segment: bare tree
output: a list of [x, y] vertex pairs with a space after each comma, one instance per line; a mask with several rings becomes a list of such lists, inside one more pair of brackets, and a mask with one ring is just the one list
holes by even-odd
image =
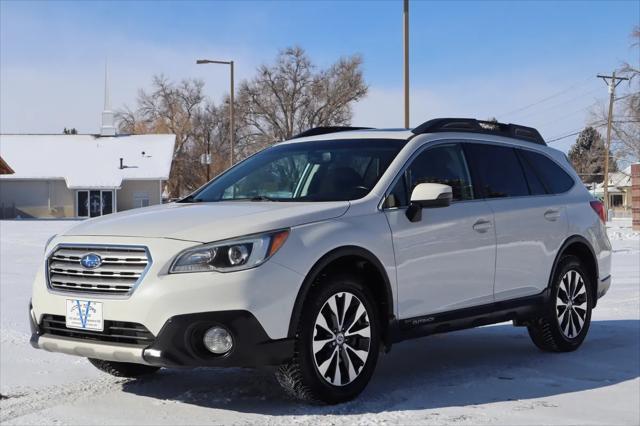
[[[620, 119], [614, 121], [612, 128], [617, 142], [616, 150], [620, 152], [621, 156], [632, 161], [640, 161], [640, 64], [625, 63], [620, 72], [629, 78], [629, 84], [631, 92], [620, 99], [622, 113]], [[636, 27], [632, 34], [633, 40], [632, 49], [640, 49], [640, 27]]]
[[[624, 63], [617, 73], [629, 78], [628, 85], [630, 91], [626, 94], [617, 97], [614, 118], [612, 122], [612, 151], [616, 158], [628, 162], [640, 161], [640, 64]], [[592, 125], [606, 125], [608, 117], [606, 107], [602, 105], [597, 105], [592, 112]], [[631, 47], [635, 50], [640, 48], [640, 27], [636, 27], [632, 33], [633, 42]]]
[[257, 76], [252, 80], [243, 82], [240, 86], [238, 100], [244, 125], [245, 139], [258, 146], [272, 143], [290, 138], [296, 134], [312, 127], [350, 124], [352, 116], [352, 104], [365, 96], [368, 89], [364, 81], [361, 68], [362, 60], [358, 55], [340, 59], [326, 70], [317, 70], [303, 49], [299, 47], [291, 47], [281, 52], [273, 65], [264, 65], [259, 67]]
[[208, 108], [203, 92], [204, 83], [199, 80], [184, 80], [176, 85], [163, 76], [154, 76], [152, 90], [148, 92], [143, 90], [139, 91], [137, 102], [138, 106], [134, 112], [127, 108], [118, 112], [119, 128], [121, 132], [137, 134], [142, 133], [171, 133], [176, 135], [176, 141], [170, 178], [168, 184], [168, 191], [171, 197], [179, 196], [198, 187], [203, 183], [199, 158], [195, 153], [198, 151], [197, 147], [202, 141], [197, 132], [202, 129], [203, 112]]
[[[325, 70], [317, 70], [301, 47], [293, 47], [281, 52], [273, 65], [259, 67], [256, 78], [241, 83], [234, 106], [236, 119], [234, 156], [241, 159], [275, 142], [290, 138], [301, 131], [317, 126], [348, 125], [352, 117], [352, 104], [366, 95], [367, 87], [363, 80], [360, 56], [342, 58]], [[161, 76], [155, 76], [151, 91], [139, 91], [136, 110], [124, 109], [118, 112], [119, 130], [126, 133], [172, 133], [176, 135], [176, 144], [168, 189], [172, 198], [185, 195], [202, 185], [206, 179], [223, 171], [229, 161], [230, 101], [227, 95], [217, 107], [203, 95], [204, 83], [199, 80], [184, 80], [178, 85]], [[212, 166], [201, 164], [200, 157], [209, 151], [214, 159]], [[297, 172], [293, 166], [291, 173]]]

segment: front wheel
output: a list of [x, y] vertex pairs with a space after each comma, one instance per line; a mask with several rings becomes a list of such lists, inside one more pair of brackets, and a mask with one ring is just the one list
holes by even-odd
[[576, 256], [565, 256], [559, 262], [551, 290], [551, 297], [542, 317], [528, 326], [528, 332], [535, 345], [544, 351], [559, 352], [567, 352], [575, 350], [582, 344], [589, 329], [592, 309], [594, 303], [592, 287], [592, 280]]
[[371, 293], [357, 277], [349, 275], [339, 275], [327, 279], [311, 291], [305, 304], [296, 337], [295, 354], [292, 361], [280, 367], [276, 374], [276, 378], [288, 394], [298, 399], [309, 401], [317, 401], [332, 404], [348, 401], [356, 397], [367, 385], [374, 371], [380, 346], [378, 313]]

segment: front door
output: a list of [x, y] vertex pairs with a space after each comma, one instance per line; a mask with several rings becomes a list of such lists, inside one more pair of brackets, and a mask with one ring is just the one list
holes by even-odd
[[[399, 318], [405, 319], [484, 304], [493, 303], [493, 293], [496, 243], [492, 212], [484, 200], [475, 198], [469, 172], [462, 149], [459, 144], [451, 143], [428, 148], [415, 157], [393, 188], [387, 200], [385, 212], [391, 229], [397, 268]], [[450, 185], [453, 190], [453, 202], [448, 208], [424, 208], [420, 222], [410, 222], [405, 214], [410, 192], [418, 183], [440, 183]]]
[[114, 204], [114, 190], [78, 190], [76, 193], [76, 217], [95, 217], [112, 213]]

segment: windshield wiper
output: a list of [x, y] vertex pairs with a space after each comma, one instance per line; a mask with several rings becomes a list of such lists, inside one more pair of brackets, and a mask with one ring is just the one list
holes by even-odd
[[178, 202], [183, 203], [195, 203], [204, 202], [204, 200], [199, 198], [195, 198], [194, 195], [190, 195], [182, 199]]
[[261, 196], [257, 196], [250, 198], [250, 201], [257, 201], [255, 202], [262, 201], [278, 201], [280, 200], [276, 199], [266, 196], [262, 195]]

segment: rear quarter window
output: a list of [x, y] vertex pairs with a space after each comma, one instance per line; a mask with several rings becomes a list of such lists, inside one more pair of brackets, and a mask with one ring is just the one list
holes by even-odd
[[526, 150], [520, 150], [524, 159], [533, 169], [535, 173], [539, 176], [549, 193], [558, 194], [566, 192], [573, 187], [574, 183], [573, 178], [551, 159], [542, 154]]

